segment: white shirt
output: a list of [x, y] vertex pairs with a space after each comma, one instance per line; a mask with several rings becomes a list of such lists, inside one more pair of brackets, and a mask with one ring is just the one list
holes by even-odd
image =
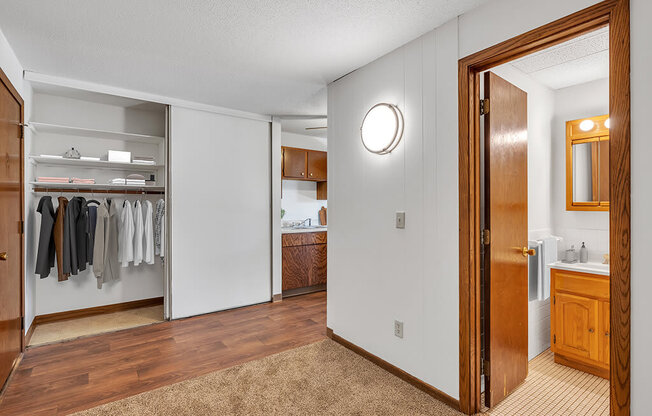
[[134, 225], [133, 248], [133, 262], [134, 266], [138, 266], [143, 260], [143, 234], [144, 230], [143, 221], [143, 215], [141, 202], [137, 200], [134, 207]]
[[143, 238], [144, 246], [144, 261], [148, 264], [154, 264], [154, 245], [153, 222], [153, 204], [149, 201], [144, 201], [144, 234]]
[[128, 267], [129, 263], [134, 260], [134, 249], [133, 245], [134, 231], [133, 209], [131, 204], [129, 201], [125, 201], [120, 218], [121, 227], [119, 245], [119, 258], [121, 259], [122, 267]]

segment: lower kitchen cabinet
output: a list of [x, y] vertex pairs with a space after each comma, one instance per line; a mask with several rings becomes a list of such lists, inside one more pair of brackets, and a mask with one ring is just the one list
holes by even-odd
[[325, 285], [327, 281], [327, 251], [326, 232], [282, 234], [282, 288], [284, 296], [325, 289]]

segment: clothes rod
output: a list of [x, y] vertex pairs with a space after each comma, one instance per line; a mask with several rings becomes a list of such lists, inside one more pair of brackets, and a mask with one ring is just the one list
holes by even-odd
[[74, 193], [97, 194], [132, 194], [136, 195], [141, 194], [153, 194], [160, 195], [165, 194], [165, 191], [155, 190], [139, 190], [103, 189], [59, 188], [55, 188], [35, 187], [31, 190], [35, 193]]

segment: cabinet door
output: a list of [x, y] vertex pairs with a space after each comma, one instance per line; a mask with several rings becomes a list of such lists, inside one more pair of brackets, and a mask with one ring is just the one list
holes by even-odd
[[292, 246], [290, 247], [283, 247], [282, 252], [282, 291], [310, 286], [311, 254], [308, 246]]
[[307, 163], [307, 151], [303, 149], [289, 148], [285, 147], [283, 150], [283, 177], [288, 178], [306, 179]]
[[310, 286], [326, 284], [327, 278], [327, 244], [309, 245], [312, 264], [310, 276], [309, 275], [310, 282]]
[[323, 181], [327, 180], [327, 153], [319, 151], [308, 151], [308, 179], [314, 180]]
[[610, 302], [601, 302], [601, 316], [600, 320], [601, 330], [599, 335], [601, 340], [601, 357], [600, 361], [608, 366], [610, 362]]
[[555, 312], [553, 333], [556, 339], [553, 344], [553, 352], [566, 353], [585, 358], [595, 360], [599, 360], [599, 320], [600, 302], [596, 300], [574, 295], [559, 293], [557, 291], [554, 307]]

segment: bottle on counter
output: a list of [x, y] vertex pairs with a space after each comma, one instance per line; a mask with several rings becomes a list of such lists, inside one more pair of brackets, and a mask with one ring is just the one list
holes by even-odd
[[582, 242], [582, 245], [580, 249], [579, 255], [580, 259], [580, 263], [587, 263], [588, 261], [588, 250], [586, 247], [584, 242]]

